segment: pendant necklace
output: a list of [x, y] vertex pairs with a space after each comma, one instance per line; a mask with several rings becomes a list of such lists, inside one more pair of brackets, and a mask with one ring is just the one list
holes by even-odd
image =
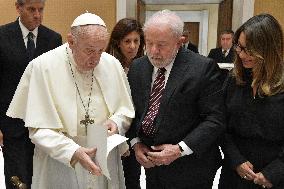
[[85, 119], [81, 120], [80, 119], [80, 124], [85, 126], [86, 132], [86, 136], [87, 134], [87, 127], [89, 124], [93, 124], [94, 122], [94, 120], [92, 119], [90, 119], [89, 114], [89, 106], [91, 101], [91, 97], [93, 85], [94, 71], [94, 69], [93, 68], [92, 75], [92, 81], [89, 96], [88, 94], [89, 100], [88, 98], [87, 108], [85, 105], [82, 98], [78, 85], [76, 81], [75, 77], [70, 61], [69, 54], [66, 46], [66, 51], [71, 72], [76, 88], [77, 91], [81, 102], [85, 111]]

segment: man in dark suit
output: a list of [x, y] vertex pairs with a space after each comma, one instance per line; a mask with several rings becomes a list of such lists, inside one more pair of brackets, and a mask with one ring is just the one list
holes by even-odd
[[179, 17], [169, 10], [165, 10], [156, 13], [145, 23], [144, 30], [147, 56], [135, 60], [131, 65], [128, 75], [131, 91], [136, 112], [135, 117], [129, 131], [131, 140], [130, 142], [135, 152], [136, 158], [141, 165], [145, 167], [147, 189], [211, 189], [215, 174], [220, 165], [221, 157], [218, 148], [218, 138], [224, 132], [221, 83], [218, 79], [220, 74], [218, 66], [213, 61], [193, 52], [181, 48], [183, 23]]
[[[221, 32], [220, 37], [220, 41], [221, 47], [217, 48], [211, 49], [208, 55], [208, 57], [213, 59], [216, 63], [233, 63], [235, 55], [233, 47], [233, 42], [234, 32], [231, 30], [225, 30]], [[226, 69], [221, 69], [221, 79], [223, 82], [226, 78], [229, 71]]]
[[45, 52], [55, 48], [62, 44], [62, 39], [59, 34], [49, 29], [41, 24], [44, 10], [45, 0], [18, 0], [15, 4], [17, 12], [19, 13], [19, 18], [14, 22], [1, 26], [0, 27], [0, 92], [1, 96], [0, 101], [0, 130], [2, 131], [4, 138], [4, 144], [3, 151], [5, 162], [5, 169], [6, 185], [7, 189], [15, 188], [11, 184], [10, 180], [12, 176], [16, 176], [30, 188], [32, 173], [32, 160], [34, 147], [28, 136], [28, 130], [24, 126], [24, 122], [18, 119], [13, 119], [6, 116], [6, 112], [14, 94], [19, 81], [29, 61]]
[[214, 60], [218, 63], [231, 63], [234, 61], [234, 57], [233, 42], [234, 32], [231, 30], [225, 30], [221, 32], [220, 37], [220, 41], [221, 47], [217, 48], [211, 49], [208, 55], [208, 57], [213, 59]]
[[184, 30], [183, 33], [183, 47], [192, 51], [196, 53], [199, 53], [198, 50], [197, 46], [190, 42], [189, 37], [189, 33], [191, 33], [187, 30]]

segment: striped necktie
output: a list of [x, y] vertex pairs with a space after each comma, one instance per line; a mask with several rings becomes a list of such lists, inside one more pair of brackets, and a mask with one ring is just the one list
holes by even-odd
[[164, 90], [165, 82], [165, 73], [166, 69], [164, 68], [159, 68], [157, 77], [155, 79], [150, 96], [149, 104], [148, 109], [143, 121], [142, 122], [142, 129], [143, 133], [147, 136], [152, 136], [155, 132], [154, 124], [153, 123], [156, 116], [158, 112], [160, 104], [160, 100], [162, 96]]

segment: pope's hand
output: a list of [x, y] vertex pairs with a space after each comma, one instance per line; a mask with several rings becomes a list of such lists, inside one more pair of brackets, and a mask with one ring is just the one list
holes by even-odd
[[80, 147], [80, 148], [76, 150], [72, 157], [71, 162], [77, 161], [78, 162], [87, 170], [92, 174], [99, 176], [102, 175], [102, 172], [99, 166], [98, 166], [93, 162], [91, 158], [96, 156], [96, 148], [88, 148]]
[[108, 130], [108, 135], [110, 136], [114, 134], [118, 134], [118, 128], [117, 124], [113, 121], [109, 119], [104, 123], [104, 126], [106, 126]]

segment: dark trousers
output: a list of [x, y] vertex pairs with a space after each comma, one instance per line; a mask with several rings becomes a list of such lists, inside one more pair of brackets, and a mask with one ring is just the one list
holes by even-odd
[[131, 148], [130, 150], [130, 156], [124, 157], [122, 157], [123, 168], [124, 172], [125, 181], [126, 189], [140, 189], [140, 183], [141, 165], [137, 162], [134, 151]]
[[28, 132], [27, 132], [20, 136], [13, 138], [14, 137], [5, 138], [5, 134], [4, 137], [4, 145], [3, 149], [4, 163], [4, 169], [6, 184], [6, 188], [9, 189], [13, 189], [16, 188], [12, 185], [10, 180], [12, 176], [18, 176], [18, 177], [22, 182], [26, 184], [28, 189], [30, 188], [32, 180], [33, 166], [33, 160], [34, 146], [31, 142], [28, 136]]
[[[212, 184], [214, 183], [201, 183], [195, 184], [191, 182], [195, 182], [195, 181], [189, 178], [187, 179], [182, 179], [178, 178], [174, 179], [175, 175], [176, 174], [172, 174], [172, 176], [173, 180], [167, 180], [163, 179], [163, 176], [166, 174], [171, 174], [165, 172], [162, 166], [158, 167], [156, 167], [148, 169], [145, 169], [146, 177], [146, 189], [212, 189]], [[193, 170], [187, 170], [190, 171], [195, 171]], [[186, 181], [183, 180], [188, 180]]]

